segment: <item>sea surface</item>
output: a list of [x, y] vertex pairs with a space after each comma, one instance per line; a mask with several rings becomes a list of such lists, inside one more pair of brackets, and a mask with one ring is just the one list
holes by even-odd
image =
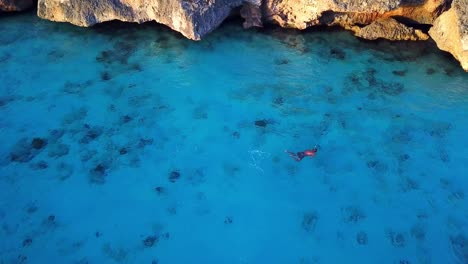
[[[0, 15], [0, 263], [149, 263], [278, 263], [317, 264], [326, 263], [467, 264], [468, 259], [468, 75], [450, 55], [438, 50], [433, 42], [369, 42], [356, 39], [347, 31], [318, 29], [301, 32], [272, 27], [260, 30], [243, 30], [239, 21], [228, 22], [199, 42], [190, 41], [165, 27], [152, 23], [140, 25], [111, 22], [91, 28], [83, 28], [40, 20], [33, 13]], [[296, 162], [283, 151], [302, 151], [318, 145], [317, 155]]]

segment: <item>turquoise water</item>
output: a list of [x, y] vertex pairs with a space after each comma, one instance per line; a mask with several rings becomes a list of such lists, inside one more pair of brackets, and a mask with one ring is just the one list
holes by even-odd
[[[0, 263], [372, 263], [468, 263], [468, 137], [468, 75], [461, 70], [458, 63], [429, 43], [362, 42], [343, 31], [311, 31], [301, 33], [273, 28], [260, 31], [244, 31], [236, 21], [227, 23], [200, 42], [192, 42], [165, 28], [152, 23], [141, 25], [110, 23], [86, 29], [39, 20], [32, 14], [0, 17]], [[317, 143], [320, 147], [316, 156], [295, 163], [283, 150], [300, 151], [311, 148]]]

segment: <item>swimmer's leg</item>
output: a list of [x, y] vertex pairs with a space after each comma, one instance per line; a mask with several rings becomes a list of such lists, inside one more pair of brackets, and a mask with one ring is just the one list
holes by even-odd
[[298, 162], [300, 162], [305, 156], [303, 152], [299, 152], [296, 154], [297, 158], [295, 160]]
[[297, 154], [293, 152], [285, 150], [285, 153], [287, 153], [291, 156], [290, 157], [299, 162], [300, 160], [297, 156]]

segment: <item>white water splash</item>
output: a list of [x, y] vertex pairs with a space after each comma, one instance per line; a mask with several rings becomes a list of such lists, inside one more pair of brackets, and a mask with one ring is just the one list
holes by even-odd
[[264, 171], [262, 167], [260, 165], [261, 161], [265, 159], [270, 157], [271, 155], [270, 153], [261, 151], [262, 150], [251, 150], [247, 151], [249, 152], [251, 159], [251, 163], [248, 164], [251, 166], [262, 173], [264, 173]]

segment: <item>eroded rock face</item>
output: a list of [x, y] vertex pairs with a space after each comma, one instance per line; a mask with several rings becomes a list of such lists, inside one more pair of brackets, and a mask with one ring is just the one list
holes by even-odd
[[278, 24], [281, 26], [302, 29], [315, 25], [338, 25], [346, 28], [358, 24], [369, 24], [379, 19], [392, 17], [396, 16], [403, 17], [409, 22], [421, 24], [430, 24], [444, 11], [448, 9], [449, 1], [445, 0], [363, 0], [291, 0], [264, 0], [265, 10], [265, 19]]
[[[242, 6], [240, 13], [245, 20], [244, 27], [261, 27], [263, 22], [276, 23], [283, 27], [302, 29], [316, 25], [336, 25], [359, 32], [358, 36], [381, 37], [388, 36], [382, 30], [390, 33], [390, 26], [397, 26], [388, 39], [414, 40], [427, 38], [421, 33], [406, 27], [393, 20], [379, 20], [394, 17], [403, 17], [410, 23], [416, 23], [431, 24], [440, 13], [446, 10], [450, 0], [86, 0], [39, 0], [38, 7], [38, 16], [55, 21], [68, 22], [81, 26], [88, 26], [105, 21], [116, 20], [135, 22], [139, 23], [152, 20], [164, 24], [181, 33], [188, 38], [197, 40], [215, 28], [237, 7]], [[373, 28], [381, 31], [380, 36], [371, 36], [370, 32]], [[359, 25], [367, 25], [375, 23], [367, 28], [355, 27]], [[387, 22], [374, 22], [378, 20]]]
[[[278, 24], [283, 27], [287, 27], [301, 29], [316, 25], [340, 26], [346, 29], [351, 30], [358, 36], [369, 39], [385, 38], [391, 40], [424, 40], [428, 38], [422, 31], [416, 30], [397, 21], [391, 18], [397, 17], [409, 24], [432, 24], [436, 17], [448, 8], [449, 0], [368, 0], [364, 1], [354, 0], [264, 0], [265, 20]], [[361, 25], [370, 25], [365, 28]]]
[[244, 29], [245, 28], [258, 27], [263, 27], [263, 20], [261, 8], [261, 0], [257, 0], [256, 2], [246, 3], [244, 3], [240, 11], [240, 13], [241, 17], [245, 20], [243, 24]]
[[[264, 0], [265, 10], [265, 19], [276, 23], [283, 27], [302, 29], [315, 25], [324, 24], [341, 24], [334, 18], [342, 17], [343, 24], [353, 24], [352, 18], [356, 15], [361, 15], [366, 18], [360, 20], [367, 21], [366, 25], [378, 18], [380, 14], [396, 9], [402, 2], [399, 0], [368, 0], [364, 1], [360, 0], [344, 0], [340, 1], [332, 0]], [[350, 14], [349, 18], [341, 16]]]
[[458, 60], [465, 71], [468, 71], [468, 0], [454, 0], [451, 9], [445, 12], [436, 19], [433, 26], [429, 32], [430, 36], [434, 39], [440, 49], [449, 52]]
[[68, 22], [80, 26], [88, 26], [107, 21], [116, 20], [140, 23], [153, 20], [159, 23], [164, 24], [181, 33], [186, 37], [195, 40], [199, 40], [202, 36], [216, 28], [230, 13], [232, 9], [241, 5], [243, 0], [39, 0], [38, 5], [38, 16], [45, 19], [61, 22]]
[[354, 32], [357, 37], [359, 37], [370, 40], [375, 40], [380, 38], [384, 39], [395, 40], [426, 40], [430, 37], [420, 30], [409, 27], [399, 22], [392, 18], [385, 18], [383, 19], [379, 19], [364, 27], [355, 26], [350, 29]]
[[20, 11], [24, 10], [33, 6], [35, 2], [34, 0], [0, 0], [0, 12], [5, 12]]

